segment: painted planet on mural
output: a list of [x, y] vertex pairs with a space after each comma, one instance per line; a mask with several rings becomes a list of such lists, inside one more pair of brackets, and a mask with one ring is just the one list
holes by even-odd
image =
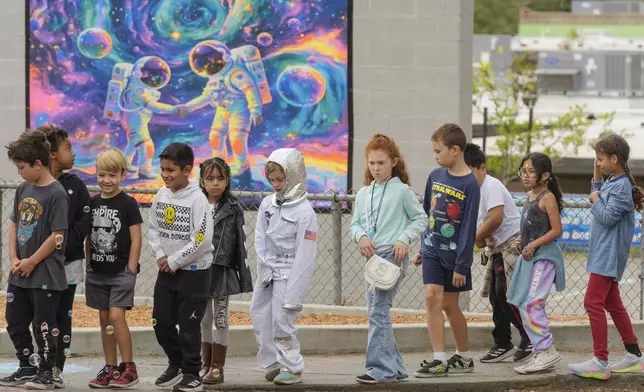
[[92, 59], [100, 59], [106, 56], [111, 52], [113, 45], [112, 38], [108, 32], [100, 28], [93, 27], [95, 28], [89, 28], [85, 30], [78, 36], [77, 45], [80, 52], [85, 56]]
[[293, 106], [300, 107], [310, 107], [320, 102], [326, 93], [326, 82], [322, 74], [315, 69], [309, 66], [290, 66], [279, 75], [277, 82], [277, 88], [280, 95], [286, 102]]

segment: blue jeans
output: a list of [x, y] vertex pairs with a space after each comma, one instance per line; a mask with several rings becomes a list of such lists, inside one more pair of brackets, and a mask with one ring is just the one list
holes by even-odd
[[[366, 374], [378, 381], [384, 382], [395, 381], [399, 378], [407, 376], [405, 364], [395, 342], [390, 315], [390, 311], [394, 297], [409, 265], [409, 258], [405, 258], [402, 263], [402, 274], [392, 291], [383, 291], [367, 292], [366, 294], [369, 317], [368, 340], [366, 354]], [[381, 247], [375, 250], [379, 256], [395, 264], [394, 258], [393, 247]]]

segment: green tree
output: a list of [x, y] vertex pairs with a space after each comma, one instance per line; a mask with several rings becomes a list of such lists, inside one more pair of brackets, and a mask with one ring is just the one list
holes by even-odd
[[[483, 63], [473, 71], [473, 106], [483, 114], [484, 105], [488, 106], [488, 122], [497, 127], [497, 137], [494, 143], [496, 151], [490, 154], [488, 161], [489, 170], [506, 184], [516, 179], [517, 169], [523, 156], [528, 152], [532, 141], [539, 141], [535, 149], [546, 153], [554, 161], [565, 155], [574, 155], [585, 142], [587, 129], [593, 121], [589, 118], [586, 106], [574, 105], [570, 106], [567, 112], [545, 123], [537, 119], [533, 121], [531, 129], [526, 121], [518, 117], [523, 105], [538, 103], [538, 85], [535, 73], [536, 62], [531, 54], [522, 54], [514, 59], [513, 65], [508, 71], [506, 82], [497, 79], [489, 64]], [[601, 121], [603, 125], [602, 134], [612, 132], [611, 124], [615, 113], [595, 114], [596, 121]], [[488, 103], [484, 104], [484, 98]]]
[[520, 11], [524, 0], [475, 0], [474, 7], [474, 34], [509, 35], [516, 35], [518, 32], [518, 28], [520, 17]]

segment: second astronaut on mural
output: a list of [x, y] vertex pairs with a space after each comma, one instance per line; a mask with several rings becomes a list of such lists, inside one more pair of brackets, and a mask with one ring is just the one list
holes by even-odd
[[262, 105], [272, 101], [259, 49], [251, 45], [242, 46], [232, 50], [219, 41], [209, 40], [200, 43], [194, 47], [190, 54], [190, 66], [197, 75], [209, 78], [208, 82], [200, 96], [179, 107], [179, 115], [184, 116], [191, 112], [205, 107], [209, 104], [217, 110], [210, 129], [209, 140], [213, 155], [221, 158], [227, 157], [227, 140], [230, 141], [232, 156], [229, 161], [235, 179], [246, 185], [251, 179], [251, 167], [248, 157], [248, 141], [251, 127], [260, 125], [263, 120]]

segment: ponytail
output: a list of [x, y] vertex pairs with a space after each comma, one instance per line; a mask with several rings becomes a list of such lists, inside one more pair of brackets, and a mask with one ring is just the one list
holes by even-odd
[[550, 172], [550, 177], [548, 180], [548, 189], [555, 197], [558, 207], [560, 213], [563, 210], [564, 204], [562, 193], [557, 176], [554, 173]]
[[632, 186], [632, 195], [634, 204], [637, 211], [641, 211], [644, 207], [644, 192], [642, 187], [638, 186], [635, 181], [633, 176], [627, 163], [623, 161], [622, 166]]

